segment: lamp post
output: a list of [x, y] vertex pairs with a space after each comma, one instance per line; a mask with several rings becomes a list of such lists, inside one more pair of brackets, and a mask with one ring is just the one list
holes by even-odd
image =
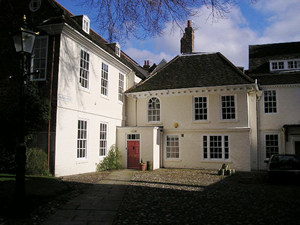
[[24, 14], [24, 23], [22, 27], [14, 34], [13, 38], [16, 52], [20, 54], [20, 71], [21, 69], [20, 78], [20, 112], [19, 110], [20, 121], [18, 139], [18, 144], [16, 150], [16, 156], [15, 158], [17, 167], [16, 172], [15, 193], [17, 200], [22, 200], [25, 196], [25, 176], [26, 154], [25, 131], [25, 101], [24, 88], [25, 90], [26, 79], [29, 74], [28, 72], [29, 68], [29, 62], [33, 49], [36, 35], [38, 34], [28, 29], [26, 22], [26, 17]]

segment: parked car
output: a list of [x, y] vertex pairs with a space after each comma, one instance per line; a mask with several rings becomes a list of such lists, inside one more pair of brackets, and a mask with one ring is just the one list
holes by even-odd
[[264, 161], [269, 164], [267, 164], [267, 168], [268, 176], [270, 180], [274, 180], [276, 178], [288, 178], [292, 177], [296, 179], [300, 179], [300, 159], [298, 156], [291, 154], [276, 154], [278, 155], [273, 155], [268, 159]]

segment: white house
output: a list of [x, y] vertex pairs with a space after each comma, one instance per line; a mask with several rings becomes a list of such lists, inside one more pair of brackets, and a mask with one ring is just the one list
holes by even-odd
[[57, 176], [76, 174], [95, 171], [97, 165], [107, 154], [109, 149], [116, 141], [116, 127], [125, 125], [125, 106], [124, 91], [133, 86], [147, 75], [147, 71], [143, 69], [122, 51], [119, 43], [109, 43], [90, 28], [90, 19], [85, 15], [74, 16], [54, 0], [41, 1], [33, 10], [31, 1], [27, 1], [27, 10], [30, 10], [28, 21], [34, 21], [40, 32], [35, 45], [32, 62], [32, 69], [41, 71], [38, 75], [34, 75], [31, 80], [39, 85], [49, 97], [51, 104], [51, 114], [47, 129], [36, 133], [42, 148], [48, 150], [52, 172]]
[[269, 157], [273, 154], [283, 153], [288, 154], [296, 154], [300, 157], [300, 42], [292, 42], [290, 43], [282, 43], [259, 45], [253, 45], [249, 46], [249, 74], [253, 79], [257, 79], [263, 94], [259, 101], [257, 114], [258, 120], [258, 139], [259, 143], [258, 147], [259, 151], [253, 153], [253, 160], [260, 162], [255, 166], [254, 162], [252, 169], [265, 169], [264, 159]]
[[122, 51], [119, 43], [109, 43], [90, 28], [90, 19], [85, 15], [75, 16], [54, 0], [36, 1], [25, 0], [21, 1], [13, 0], [10, 5], [18, 8], [14, 10], [22, 15], [26, 14], [32, 26], [38, 28], [40, 32], [36, 42], [32, 62], [32, 70], [41, 72], [31, 77], [32, 82], [37, 82], [42, 94], [50, 100], [50, 111], [48, 125], [42, 130], [35, 133], [38, 141], [37, 145], [48, 152], [51, 172], [57, 176], [68, 175], [95, 171], [97, 165], [107, 154], [110, 146], [116, 143], [122, 155], [122, 163], [125, 168], [139, 168], [140, 160], [152, 162], [153, 169], [164, 167], [171, 168], [194, 168], [219, 169], [224, 162], [237, 170], [245, 171], [265, 169], [264, 159], [275, 153], [285, 153], [300, 154], [300, 42], [249, 46], [249, 71], [245, 74], [220, 53], [194, 52], [194, 32], [190, 20], [181, 41], [181, 53], [169, 62], [163, 61], [155, 68], [150, 66], [147, 60], [143, 68]]
[[234, 169], [246, 171], [251, 170], [251, 152], [257, 149], [257, 135], [256, 98], [260, 92], [257, 84], [234, 65], [220, 53], [193, 53], [193, 31], [189, 20], [188, 26], [181, 42], [182, 54], [177, 56], [134, 88], [126, 92], [127, 99], [126, 112], [127, 116], [126, 127], [118, 127], [117, 144], [123, 155], [123, 166], [130, 168], [137, 168], [140, 160], [153, 162], [153, 169], [161, 167], [174, 168], [195, 168], [218, 169], [223, 163], [230, 164]]

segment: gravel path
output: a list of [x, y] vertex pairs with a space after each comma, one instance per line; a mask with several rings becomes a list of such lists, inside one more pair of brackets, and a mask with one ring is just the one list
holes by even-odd
[[174, 169], [160, 169], [150, 172], [137, 172], [132, 179], [132, 184], [128, 189], [121, 206], [117, 217], [114, 222], [114, 225], [125, 224], [182, 224], [203, 224], [207, 225], [220, 224], [224, 225], [253, 224], [257, 225], [264, 224], [290, 224], [300, 224], [300, 188], [299, 184], [268, 184], [265, 173], [238, 173], [230, 177], [226, 177], [218, 176], [216, 171], [202, 170]]

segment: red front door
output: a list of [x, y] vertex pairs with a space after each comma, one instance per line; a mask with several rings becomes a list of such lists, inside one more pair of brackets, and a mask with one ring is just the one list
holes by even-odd
[[140, 141], [138, 140], [128, 140], [127, 143], [127, 153], [128, 151], [127, 158], [127, 167], [131, 169], [139, 169], [139, 164], [140, 164], [139, 160], [140, 158]]

